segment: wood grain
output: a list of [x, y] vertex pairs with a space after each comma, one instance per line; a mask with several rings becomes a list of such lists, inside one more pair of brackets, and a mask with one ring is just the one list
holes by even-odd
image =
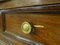
[[[32, 13], [22, 13], [18, 14], [6, 14], [6, 31], [14, 33], [18, 35], [20, 35], [32, 40], [33, 40], [44, 43], [46, 45], [60, 45], [60, 14], [38, 14], [34, 13], [36, 14]], [[26, 21], [29, 22], [34, 26], [35, 25], [41, 25], [45, 27], [43, 28], [39, 28], [35, 27], [35, 29], [34, 33], [28, 34], [29, 35], [24, 34], [21, 30], [21, 24]]]
[[26, 6], [37, 5], [50, 4], [56, 3], [60, 3], [60, 0], [12, 0], [4, 3], [0, 3], [0, 9], [9, 8], [17, 7]]
[[2, 31], [2, 17], [0, 13], [0, 34]]
[[[17, 14], [6, 14], [6, 30], [5, 31], [13, 33], [18, 35], [23, 36], [29, 39], [40, 42], [46, 45], [60, 45], [60, 14], [43, 14], [37, 13], [39, 14], [35, 13], [17, 13], [19, 14], [15, 13]], [[36, 5], [40, 5], [45, 4], [43, 5], [48, 4], [53, 4], [60, 3], [60, 0], [20, 0], [22, 1], [18, 0], [12, 0], [12, 1], [0, 4], [0, 9], [12, 8], [16, 7], [27, 6]], [[34, 26], [35, 25], [40, 25], [44, 26], [44, 28], [40, 28], [34, 27], [35, 31], [32, 33], [27, 35], [22, 32], [21, 29], [21, 24], [26, 21], [29, 22]], [[14, 40], [9, 40], [9, 39], [7, 40], [11, 41], [16, 45], [26, 45], [24, 43]], [[51, 10], [53, 9], [54, 10], [58, 9], [56, 10], [60, 10], [60, 7], [56, 7], [58, 6], [54, 7], [48, 7], [48, 9], [52, 9]], [[0, 32], [2, 32], [2, 19], [1, 18], [3, 17], [0, 16]], [[4, 39], [6, 38], [1, 35], [0, 36], [0, 39], [7, 41]], [[43, 10], [44, 12], [44, 9]], [[16, 10], [15, 9], [15, 11], [16, 11]], [[32, 10], [31, 9], [31, 11], [32, 11]], [[35, 9], [35, 11], [36, 11], [36, 10]], [[40, 9], [40, 11], [41, 11], [41, 10]]]

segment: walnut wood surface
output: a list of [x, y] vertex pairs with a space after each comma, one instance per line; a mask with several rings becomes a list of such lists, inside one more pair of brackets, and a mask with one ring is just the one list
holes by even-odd
[[[9, 33], [10, 32], [24, 37], [30, 40], [30, 39], [38, 42], [44, 43], [46, 45], [59, 45], [60, 43], [60, 36], [59, 38], [60, 34], [59, 31], [60, 33], [60, 20], [59, 22], [60, 18], [60, 14], [58, 14], [60, 11], [60, 5], [59, 4], [57, 5], [53, 4], [55, 5], [43, 5], [41, 9], [40, 7], [42, 6], [33, 6], [23, 7], [19, 8], [21, 7], [15, 8], [10, 8], [2, 10], [2, 26], [4, 27], [3, 30], [8, 32]], [[22, 23], [26, 21], [29, 22], [30, 22], [32, 26], [36, 25], [40, 25], [45, 26], [43, 28], [37, 27], [32, 27], [34, 28], [34, 32], [32, 32], [32, 33], [27, 35], [22, 32], [21, 27]], [[20, 44], [18, 40], [18, 42], [17, 45]], [[15, 43], [14, 39], [13, 42]], [[23, 45], [22, 41], [21, 44]], [[22, 8], [22, 9], [21, 10], [21, 8]], [[4, 18], [4, 16], [5, 16], [5, 17]], [[10, 38], [11, 38], [11, 37], [10, 36]]]
[[[37, 41], [42, 43], [46, 45], [60, 45], [60, 14], [58, 14], [56, 13], [56, 14], [50, 14], [49, 12], [48, 14], [43, 14], [43, 13], [16, 13], [16, 14], [6, 14], [6, 30], [5, 31], [7, 31], [8, 33], [10, 32], [27, 38], [27, 39], [31, 39], [31, 40]], [[45, 5], [45, 4], [57, 4], [60, 3], [60, 0], [30, 0], [28, 1], [28, 0], [22, 0], [20, 1], [20, 0], [13, 0], [14, 1], [6, 2], [6, 3], [2, 3], [2, 4], [0, 4], [0, 9], [7, 9], [7, 8], [10, 8], [10, 10], [13, 8], [14, 11], [11, 11], [9, 12], [10, 13], [10, 12], [15, 12], [16, 10], [14, 9], [14, 7], [21, 7], [21, 6], [41, 5], [41, 4], [44, 4]], [[36, 28], [36, 27], [34, 27], [35, 31], [32, 33], [27, 35], [23, 33], [21, 30], [21, 24], [26, 21], [29, 22], [34, 26], [34, 25], [41, 25], [44, 26], [44, 28]], [[45, 6], [43, 9], [41, 8], [40, 11], [42, 11], [43, 12], [44, 10], [46, 11], [46, 10], [50, 10], [50, 9], [56, 11], [56, 10], [60, 10], [60, 5], [58, 7], [56, 6], [55, 7], [53, 6], [53, 7], [48, 7], [46, 8]], [[24, 43], [12, 39], [11, 40], [8, 39], [8, 41], [12, 41], [15, 45], [25, 45]], [[0, 31], [2, 33], [2, 30], [3, 28], [2, 28], [2, 24], [3, 24], [2, 21], [1, 21], [2, 19], [0, 19]], [[1, 34], [0, 39], [5, 40], [6, 42], [5, 37], [2, 36]], [[33, 12], [36, 11], [35, 9], [34, 11], [32, 10], [31, 11], [33, 11]], [[28, 8], [30, 10], [31, 8]], [[2, 18], [1, 16], [0, 18]], [[18, 9], [19, 10], [19, 9]], [[42, 10], [41, 9], [42, 9]], [[27, 11], [28, 12], [28, 11]], [[60, 11], [59, 11], [60, 12]], [[55, 13], [55, 12], [54, 12]]]
[[2, 31], [2, 17], [0, 13], [0, 34]]
[[6, 14], [7, 13], [17, 13], [26, 12], [24, 13], [28, 12], [32, 12], [30, 13], [34, 12], [38, 13], [37, 12], [43, 13], [41, 12], [48, 13], [60, 13], [60, 3], [55, 3], [57, 4], [50, 4], [38, 5], [26, 6], [19, 7], [11, 8], [1, 9], [0, 12], [2, 12]]
[[[36, 14], [32, 13], [22, 13], [18, 14], [6, 14], [6, 31], [14, 33], [18, 35], [20, 35], [26, 37], [26, 38], [34, 40], [40, 42], [44, 43], [46, 45], [60, 45], [60, 14], [38, 14], [34, 13]], [[33, 25], [41, 25], [45, 27], [43, 28], [34, 27], [36, 28], [35, 29], [34, 33], [30, 34], [27, 35], [22, 32], [21, 29], [21, 24], [26, 21], [29, 22]]]
[[60, 3], [60, 0], [12, 0], [4, 3], [0, 3], [0, 9], [6, 8], [10, 8], [17, 7], [25, 6], [38, 5], [47, 4]]

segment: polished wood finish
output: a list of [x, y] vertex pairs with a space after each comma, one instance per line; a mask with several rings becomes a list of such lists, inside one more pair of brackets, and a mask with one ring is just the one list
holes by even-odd
[[[6, 31], [14, 33], [18, 35], [23, 35], [23, 36], [36, 41], [41, 42], [42, 42], [46, 45], [59, 45], [60, 43], [60, 20], [59, 22], [60, 18], [60, 14], [32, 14], [34, 13], [29, 14], [31, 13], [27, 14], [23, 13], [25, 14], [7, 14], [6, 17]], [[45, 27], [43, 28], [35, 27], [35, 29], [34, 33], [30, 34], [27, 35], [22, 32], [21, 29], [21, 24], [26, 21], [29, 22], [34, 26], [35, 25], [41, 25]]]
[[17, 7], [25, 6], [38, 5], [49, 4], [60, 3], [60, 0], [13, 0], [3, 3], [0, 4], [0, 9], [6, 8], [10, 8]]
[[21, 13], [23, 12], [28, 13], [26, 12], [31, 13], [35, 13], [33, 12], [38, 13], [40, 12], [41, 14], [42, 12], [47, 13], [55, 13], [53, 14], [58, 13], [60, 13], [60, 3], [56, 3], [58, 4], [50, 4], [38, 5], [26, 6], [18, 7], [12, 8], [2, 9], [0, 12], [2, 12], [6, 14], [7, 13]]
[[[7, 36], [7, 40], [12, 42], [13, 44], [18, 45], [27, 45], [27, 43], [25, 44], [24, 40], [22, 41], [20, 41], [20, 36], [24, 38], [25, 39], [26, 37], [26, 39], [35, 41], [41, 43], [45, 45], [60, 45], [60, 1], [58, 0], [47, 0], [49, 1], [45, 0], [41, 1], [43, 0], [40, 1], [40, 0], [35, 1], [37, 0], [32, 0], [31, 2], [31, 0], [27, 2], [27, 0], [23, 1], [24, 0], [21, 1], [17, 0], [9, 2], [8, 2], [0, 5], [1, 11], [0, 9], [1, 16], [1, 20], [0, 18], [1, 22], [0, 21], [1, 28], [0, 26], [1, 31], [0, 31], [2, 35], [1, 36], [3, 40], [6, 39]], [[21, 24], [26, 21], [29, 22], [31, 24], [33, 29], [35, 29], [30, 33], [32, 34], [26, 34], [22, 32], [21, 28]], [[25, 3], [23, 5], [22, 1], [23, 2]], [[39, 27], [39, 26], [43, 26], [44, 27]], [[36, 26], [37, 24], [37, 28]], [[41, 5], [42, 4], [44, 5]], [[21, 6], [23, 7], [20, 7]], [[17, 35], [14, 35], [15, 34]]]
[[2, 17], [0, 13], [0, 34], [2, 31]]

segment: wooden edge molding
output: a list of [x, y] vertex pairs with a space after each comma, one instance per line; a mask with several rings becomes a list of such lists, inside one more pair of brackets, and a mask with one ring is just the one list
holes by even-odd
[[20, 42], [20, 41], [28, 45], [45, 45], [39, 42], [28, 39], [26, 37], [20, 36], [10, 32], [5, 31], [2, 35], [4, 36], [2, 37], [4, 37], [11, 41], [11, 40], [15, 40]]
[[58, 12], [56, 13], [60, 12], [60, 3], [56, 3], [58, 4], [51, 4], [39, 5], [27, 6], [21, 7], [9, 8], [5, 9], [1, 9], [0, 12], [9, 13], [14, 13], [27, 12], [56, 12], [54, 13]]

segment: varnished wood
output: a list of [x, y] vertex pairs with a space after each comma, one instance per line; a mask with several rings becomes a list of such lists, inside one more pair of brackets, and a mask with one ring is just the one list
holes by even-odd
[[[42, 42], [46, 45], [59, 45], [60, 43], [60, 36], [59, 38], [60, 34], [59, 31], [60, 33], [60, 20], [59, 22], [60, 18], [60, 14], [36, 14], [30, 13], [32, 14], [27, 14], [23, 13], [25, 14], [7, 14], [6, 17], [6, 31], [14, 33], [18, 35], [21, 35], [30, 39], [40, 42]], [[32, 25], [43, 25], [45, 27], [43, 28], [36, 28], [35, 26], [35, 32], [31, 34], [27, 34], [29, 35], [24, 34], [21, 30], [21, 24], [25, 21], [32, 23]]]
[[[28, 1], [28, 4], [27, 2], [26, 4], [27, 0], [23, 1], [21, 1], [21, 4], [19, 0], [19, 3], [18, 0], [15, 0], [15, 2], [13, 1], [5, 3], [0, 5], [1, 7], [0, 8], [3, 10], [0, 10], [4, 15], [1, 17], [2, 22], [1, 20], [0, 24], [1, 26], [2, 36], [0, 37], [5, 37], [1, 39], [6, 39], [7, 36], [7, 40], [12, 42], [17, 45], [24, 45], [26, 44], [22, 42], [17, 40], [17, 39], [11, 36], [10, 38], [10, 35], [6, 36], [5, 34], [7, 34], [7, 33], [12, 35], [13, 34], [14, 34], [27, 38], [27, 39], [42, 43], [42, 44], [47, 45], [60, 45], [60, 14], [58, 14], [60, 11], [60, 3], [59, 5], [60, 1], [58, 0], [47, 0], [49, 1], [45, 0], [44, 0], [40, 2], [40, 0], [38, 0], [38, 2], [34, 0], [35, 1]], [[34, 30], [31, 34], [24, 34], [21, 29], [21, 24], [24, 22], [26, 21], [30, 23], [31, 23], [32, 26], [37, 25], [41, 25], [45, 27], [42, 28], [38, 27], [34, 27], [33, 26]], [[24, 5], [22, 2], [25, 2]], [[43, 4], [45, 5], [40, 5]], [[24, 7], [19, 7], [22, 6]], [[33, 5], [35, 6], [32, 6]], [[14, 8], [15, 7], [17, 8]], [[4, 17], [5, 16], [7, 17]], [[13, 38], [15, 39], [12, 39]]]
[[60, 13], [60, 3], [56, 3], [58, 4], [49, 4], [39, 5], [27, 6], [19, 7], [11, 8], [1, 9], [0, 12], [1, 13], [5, 14], [4, 13], [6, 14], [7, 13], [23, 13], [21, 12], [28, 13], [26, 12], [31, 13], [54, 13], [55, 14]]
[[0, 9], [6, 8], [10, 8], [17, 7], [25, 6], [38, 5], [47, 4], [60, 3], [60, 0], [11, 0], [11, 1], [3, 3], [0, 4]]
[[2, 17], [0, 13], [0, 34], [2, 31]]

